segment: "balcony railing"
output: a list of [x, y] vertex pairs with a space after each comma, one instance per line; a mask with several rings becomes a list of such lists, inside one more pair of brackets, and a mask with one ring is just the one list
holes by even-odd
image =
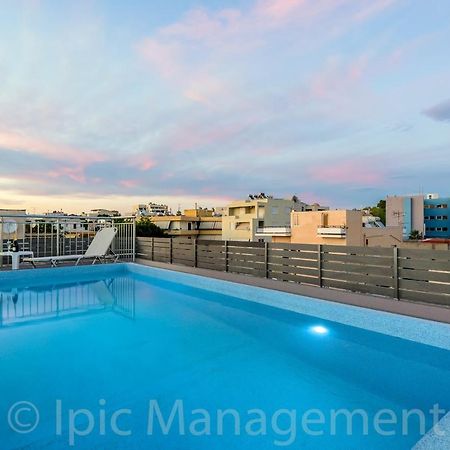
[[317, 235], [320, 237], [327, 238], [345, 238], [346, 236], [347, 231], [345, 227], [337, 226], [330, 226], [328, 227], [318, 227], [317, 231]]
[[282, 227], [278, 226], [268, 226], [266, 227], [261, 227], [257, 228], [255, 235], [258, 236], [290, 236], [291, 234], [291, 227], [287, 226]]

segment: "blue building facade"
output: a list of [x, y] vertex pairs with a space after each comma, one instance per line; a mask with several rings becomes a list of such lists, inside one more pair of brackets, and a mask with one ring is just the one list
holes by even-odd
[[425, 236], [427, 238], [450, 238], [450, 197], [444, 198], [424, 198], [424, 214]]

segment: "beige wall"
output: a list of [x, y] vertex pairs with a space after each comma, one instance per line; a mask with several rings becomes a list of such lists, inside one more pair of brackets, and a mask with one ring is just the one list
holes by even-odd
[[[407, 237], [410, 231], [415, 230], [423, 232], [424, 224], [424, 195], [413, 195], [411, 196], [388, 196], [386, 199], [386, 226], [401, 226], [403, 229], [403, 234]], [[410, 211], [410, 217], [406, 214], [405, 207], [405, 203], [409, 205]]]
[[[360, 231], [362, 227], [362, 211], [336, 210], [333, 211], [293, 212], [291, 216], [291, 243], [321, 244], [338, 245], [362, 245], [362, 235]], [[346, 237], [325, 237], [318, 234], [318, 228], [346, 228]]]
[[409, 249], [433, 250], [450, 250], [450, 242], [437, 242], [415, 241], [403, 241], [398, 247]]
[[363, 228], [363, 246], [374, 247], [378, 246], [380, 247], [384, 247], [401, 246], [403, 243], [403, 237], [402, 226], [393, 227], [379, 228]]
[[[362, 211], [347, 210], [335, 210], [333, 211], [293, 212], [291, 215], [291, 233], [290, 242], [295, 243], [351, 246], [378, 246], [389, 247], [401, 244], [402, 231], [401, 227], [371, 228], [363, 227], [363, 215]], [[345, 237], [338, 237], [324, 236], [319, 234], [319, 228], [330, 229], [336, 228], [338, 230], [345, 229]], [[287, 242], [287, 238], [274, 237], [272, 242]]]

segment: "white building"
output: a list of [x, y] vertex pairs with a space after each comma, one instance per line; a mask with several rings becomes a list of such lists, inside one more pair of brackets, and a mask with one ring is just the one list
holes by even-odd
[[139, 204], [134, 206], [132, 214], [138, 217], [145, 217], [166, 216], [171, 215], [171, 212], [168, 206], [164, 204], [159, 204], [151, 202], [147, 204]]

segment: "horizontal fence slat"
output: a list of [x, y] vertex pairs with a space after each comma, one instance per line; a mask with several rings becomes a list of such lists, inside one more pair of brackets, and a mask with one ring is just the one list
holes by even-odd
[[268, 259], [269, 263], [284, 265], [294, 265], [308, 267], [317, 267], [318, 261], [317, 259], [302, 259], [294, 258], [296, 259], [288, 258], [279, 258], [269, 253], [269, 255]]
[[221, 246], [224, 247], [225, 243], [225, 241], [221, 240], [205, 240], [201, 239], [203, 240], [198, 240], [197, 243], [198, 246], [211, 247]]
[[400, 299], [404, 300], [415, 301], [423, 303], [439, 304], [440, 305], [450, 306], [450, 295], [432, 293], [428, 293], [399, 289]]
[[189, 258], [193, 258], [194, 256], [194, 249], [191, 249], [187, 250], [174, 250], [172, 253], [173, 257], [181, 258], [185, 257]]
[[258, 269], [265, 270], [265, 267], [264, 262], [248, 261], [243, 261], [228, 259], [228, 264], [229, 268], [238, 267], [243, 267], [254, 268]]
[[276, 266], [269, 264], [268, 269], [270, 272], [277, 273], [287, 273], [299, 275], [317, 276], [318, 278], [319, 272], [318, 268], [312, 268], [296, 267], [280, 266]]
[[387, 296], [388, 297], [394, 297], [394, 289], [386, 287], [368, 285], [348, 282], [336, 280], [330, 280], [326, 279], [322, 281], [322, 285], [325, 287], [335, 288], [352, 291], [371, 294]]
[[399, 268], [399, 274], [400, 278], [404, 278], [413, 280], [428, 281], [437, 281], [446, 283], [450, 283], [450, 272], [435, 271], [429, 270], [407, 269]]
[[233, 255], [233, 254], [240, 255], [264, 255], [265, 253], [265, 249], [263, 248], [240, 248], [234, 247], [232, 248], [228, 248], [228, 254]]
[[197, 266], [200, 268], [208, 269], [212, 270], [225, 271], [225, 261], [222, 262], [216, 261], [214, 263], [210, 263], [205, 261], [198, 261], [198, 262]]
[[264, 248], [265, 246], [266, 245], [262, 242], [256, 242], [236, 241], [228, 241], [228, 246], [230, 249], [234, 247], [243, 247], [260, 248]]
[[399, 287], [400, 289], [416, 291], [428, 293], [429, 292], [435, 293], [450, 294], [450, 284], [446, 284], [442, 283], [421, 281], [416, 280], [400, 279], [399, 282]]
[[298, 251], [317, 252], [318, 248], [318, 246], [313, 244], [300, 244], [280, 243], [269, 243], [269, 250], [280, 251], [284, 250], [289, 251], [294, 251], [292, 252]]
[[355, 274], [343, 272], [322, 271], [322, 279], [330, 279], [334, 280], [347, 281], [351, 283], [356, 283], [363, 282], [363, 284], [373, 286], [371, 285], [390, 287], [394, 288], [394, 278], [390, 277], [371, 275], [366, 275], [363, 277], [359, 274]]
[[322, 245], [322, 251], [326, 253], [339, 253], [358, 256], [378, 256], [393, 257], [393, 249], [391, 248], [366, 247], [346, 246], [326, 245]]
[[376, 275], [388, 276], [393, 276], [393, 268], [389, 267], [375, 266], [368, 266], [359, 264], [355, 264], [334, 262], [330, 262], [324, 261], [322, 264], [322, 269], [325, 271], [333, 271], [340, 272], [357, 273], [363, 275], [369, 274]]
[[318, 254], [316, 251], [315, 253], [311, 252], [297, 252], [283, 251], [279, 252], [272, 250], [274, 249], [269, 249], [268, 253], [270, 257], [275, 258], [299, 259], [304, 259], [317, 261], [318, 259]]
[[429, 260], [404, 259], [403, 259], [399, 259], [399, 268], [406, 268], [426, 270], [428, 269], [433, 270], [437, 270], [446, 271], [450, 272], [450, 262], [445, 261]]
[[323, 261], [332, 262], [338, 262], [353, 263], [369, 265], [391, 267], [393, 264], [393, 259], [388, 257], [368, 256], [359, 256], [338, 254], [323, 253], [322, 258]]
[[405, 249], [399, 248], [398, 253], [400, 258], [412, 258], [416, 260], [424, 259], [427, 260], [431, 260], [445, 261], [450, 262], [450, 251], [446, 250], [433, 250], [429, 249], [425, 250], [417, 249]]
[[272, 279], [277, 279], [275, 280], [294, 282], [315, 285], [319, 285], [319, 278], [312, 276], [305, 276], [293, 274], [276, 272], [269, 270], [268, 277]]
[[244, 274], [251, 275], [261, 278], [265, 277], [265, 271], [260, 270], [251, 268], [239, 267], [235, 267], [229, 266], [227, 271], [234, 273], [240, 273]]
[[204, 255], [197, 254], [197, 258], [200, 262], [201, 260], [208, 261], [221, 260], [225, 261], [225, 254], [219, 256], [213, 255], [212, 256]]

